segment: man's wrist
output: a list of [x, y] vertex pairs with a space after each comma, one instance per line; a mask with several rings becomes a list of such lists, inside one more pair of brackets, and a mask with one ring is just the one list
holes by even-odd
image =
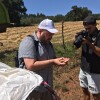
[[50, 59], [49, 62], [50, 64], [54, 64], [54, 59]]

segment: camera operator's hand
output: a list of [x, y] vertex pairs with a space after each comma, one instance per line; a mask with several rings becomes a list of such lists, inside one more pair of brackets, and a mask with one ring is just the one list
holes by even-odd
[[82, 44], [88, 44], [90, 42], [88, 38], [83, 38], [83, 40]]
[[79, 35], [80, 33], [78, 31], [75, 35], [75, 40]]
[[75, 36], [76, 39], [78, 36], [84, 34], [82, 33], [86, 31], [85, 30], [81, 30], [81, 31], [76, 33]]
[[69, 59], [70, 58], [66, 58], [63, 57], [59, 58], [54, 59], [54, 64], [61, 66], [64, 66], [68, 63]]

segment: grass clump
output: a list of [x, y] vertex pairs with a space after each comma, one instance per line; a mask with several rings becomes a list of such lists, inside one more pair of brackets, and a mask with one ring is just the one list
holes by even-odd
[[14, 59], [16, 55], [16, 50], [12, 50], [14, 51], [9, 51], [1, 52], [0, 55], [0, 62], [4, 63], [12, 67], [16, 66], [15, 65], [15, 59]]
[[72, 58], [71, 57], [75, 56], [75, 48], [74, 48], [72, 43], [71, 42], [67, 42], [67, 44], [66, 42], [64, 46], [61, 44], [54, 44], [54, 46], [55, 52], [57, 57], [63, 57], [61, 56], [66, 57]]

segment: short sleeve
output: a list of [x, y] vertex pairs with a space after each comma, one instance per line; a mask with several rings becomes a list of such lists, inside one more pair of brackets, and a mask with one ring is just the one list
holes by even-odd
[[36, 52], [33, 39], [29, 37], [25, 37], [27, 38], [23, 39], [19, 46], [18, 55], [19, 58], [26, 58], [24, 57], [29, 58], [36, 59]]

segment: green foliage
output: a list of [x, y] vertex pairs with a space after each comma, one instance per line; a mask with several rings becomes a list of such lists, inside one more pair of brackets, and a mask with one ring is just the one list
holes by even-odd
[[0, 62], [2, 62], [10, 66], [14, 67], [15, 66], [15, 62], [14, 59], [16, 55], [16, 50], [12, 51], [8, 51], [2, 52], [0, 54]]
[[[65, 14], [67, 15], [58, 14], [55, 16], [47, 16], [41, 13], [33, 14], [26, 14], [27, 9], [26, 8], [24, 5], [24, 0], [2, 0], [2, 1], [6, 7], [9, 13], [9, 15], [11, 23], [15, 23], [16, 26], [16, 24], [19, 25], [25, 25], [23, 26], [28, 25], [33, 25], [38, 23], [42, 20], [46, 18], [52, 19], [54, 22], [61, 22], [62, 20], [65, 21], [63, 20], [68, 21], [81, 21], [87, 16], [92, 14], [92, 11], [90, 10], [86, 7], [77, 7], [77, 5], [73, 6], [72, 5], [72, 10], [67, 13]], [[96, 15], [97, 19], [100, 19], [100, 13], [98, 16], [96, 13], [95, 17]]]
[[33, 19], [31, 18], [27, 18], [29, 17], [25, 18], [21, 18], [20, 22], [21, 24], [21, 25], [25, 26], [23, 25], [27, 26], [25, 25], [31, 25], [33, 23]]
[[10, 21], [12, 23], [20, 24], [20, 18], [23, 16], [21, 15], [25, 15], [27, 10], [24, 5], [24, 4], [23, 0], [2, 0], [3, 3], [6, 7], [9, 13]]
[[59, 83], [54, 83], [54, 89], [62, 89], [63, 92], [65, 92], [69, 91], [69, 89], [66, 85]]
[[20, 24], [23, 25], [33, 25], [38, 23], [44, 19], [45, 19], [46, 16], [45, 15], [40, 13], [41, 14], [38, 13], [37, 15], [33, 14], [25, 15], [22, 17], [21, 16]]
[[82, 20], [89, 15], [92, 15], [92, 11], [90, 9], [89, 11], [87, 7], [78, 7], [75, 5], [76, 6], [72, 6], [72, 10], [68, 12], [65, 16], [65, 20], [67, 21], [71, 20], [69, 21], [81, 21]]
[[93, 14], [94, 17], [98, 20], [100, 20], [100, 14]]
[[[30, 14], [26, 16], [26, 15], [22, 17], [21, 18], [21, 22], [20, 20], [21, 24], [22, 25], [33, 25], [38, 23], [42, 20], [46, 18], [52, 19], [54, 22], [61, 22], [62, 20], [65, 21], [81, 21], [87, 16], [92, 14], [92, 11], [90, 10], [86, 7], [78, 7], [75, 5], [76, 6], [72, 6], [72, 10], [68, 12], [65, 16], [60, 14], [58, 14], [55, 16], [47, 16], [41, 13], [34, 14]], [[97, 18], [100, 19], [100, 17], [97, 17], [100, 15], [96, 15]]]
[[[61, 44], [54, 44], [55, 54], [56, 52], [57, 57], [62, 57], [60, 56], [66, 57], [70, 57], [70, 58], [74, 56], [75, 56], [75, 48], [74, 48], [72, 43], [68, 42], [64, 44], [66, 45], [64, 46]], [[65, 46], [65, 50], [64, 48]]]
[[69, 91], [69, 89], [66, 85], [62, 85], [62, 91], [65, 92]]
[[4, 3], [0, 2], [0, 24], [6, 24], [10, 22], [9, 20], [9, 16], [7, 10], [3, 4]]
[[64, 16], [60, 14], [59, 14], [55, 16], [54, 21], [54, 22], [58, 22], [63, 20], [64, 18]]

